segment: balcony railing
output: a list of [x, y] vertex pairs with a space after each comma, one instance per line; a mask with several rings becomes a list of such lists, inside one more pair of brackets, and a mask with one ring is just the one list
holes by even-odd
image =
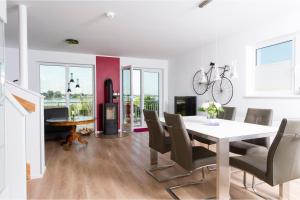
[[[70, 114], [72, 110], [76, 109], [76, 106], [78, 106], [78, 111], [77, 111], [80, 116], [92, 116], [93, 114], [93, 106], [94, 108], [93, 100], [94, 102], [93, 98], [85, 98], [84, 100], [76, 99], [70, 99], [69, 106], [69, 112]], [[67, 105], [66, 100], [64, 99], [45, 99], [44, 103], [44, 107], [46, 108], [61, 107], [66, 107]]]
[[[135, 95], [133, 104], [134, 125], [138, 126], [142, 124], [142, 120], [141, 122], [142, 116], [142, 112], [141, 103], [139, 97], [140, 96], [136, 96]], [[144, 101], [144, 109], [149, 110], [155, 111], [159, 112], [159, 103], [158, 96], [147, 96], [145, 100]], [[124, 114], [127, 113], [127, 107], [124, 105], [130, 105], [129, 96], [123, 98], [123, 103], [124, 107], [123, 108], [123, 112]], [[148, 98], [151, 98], [151, 100], [146, 99]]]
[[[146, 110], [157, 111], [158, 113], [159, 109], [159, 101], [155, 101], [157, 100], [153, 101], [144, 101], [144, 109]], [[134, 121], [140, 121], [141, 117], [141, 115], [142, 111], [140, 106], [134, 105]]]

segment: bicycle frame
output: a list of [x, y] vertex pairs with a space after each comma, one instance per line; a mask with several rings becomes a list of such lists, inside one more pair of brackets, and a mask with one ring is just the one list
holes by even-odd
[[[209, 89], [210, 85], [212, 85], [215, 81], [216, 80], [211, 80], [212, 76], [212, 72], [215, 67], [213, 63], [211, 63], [210, 66], [211, 66], [209, 70], [206, 72], [204, 72], [208, 79], [207, 80], [207, 84], [206, 82], [207, 87], [207, 91]], [[225, 73], [228, 71], [230, 71], [230, 67], [227, 65], [223, 66], [225, 67], [219, 67], [217, 68], [221, 69], [222, 72], [220, 73], [220, 77], [222, 80], [225, 76], [226, 78]]]

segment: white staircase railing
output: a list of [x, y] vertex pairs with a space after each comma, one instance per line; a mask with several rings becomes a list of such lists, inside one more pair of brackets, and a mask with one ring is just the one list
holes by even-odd
[[6, 89], [12, 94], [31, 103], [35, 104], [35, 111], [26, 116], [26, 158], [30, 165], [31, 178], [41, 178], [45, 171], [45, 155], [44, 148], [45, 150], [44, 135], [44, 97], [40, 94], [30, 90], [25, 89], [14, 83], [6, 81]]
[[4, 190], [0, 195], [0, 199], [26, 199], [27, 194], [26, 187], [26, 149], [25, 140], [26, 142], [25, 133], [25, 125], [26, 117], [29, 113], [17, 100], [7, 89], [1, 103], [4, 109], [5, 117], [5, 151], [4, 155], [5, 155], [4, 161], [6, 162], [4, 182]]

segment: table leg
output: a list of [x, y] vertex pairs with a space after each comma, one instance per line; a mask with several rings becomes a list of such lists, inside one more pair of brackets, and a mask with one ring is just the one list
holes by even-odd
[[88, 142], [87, 141], [82, 139], [80, 135], [76, 132], [76, 126], [72, 126], [70, 132], [71, 133], [67, 136], [66, 140], [65, 149], [68, 150], [69, 150], [69, 149], [71, 146], [73, 142], [73, 141], [77, 140], [79, 143], [84, 144], [88, 144]]
[[289, 195], [290, 193], [289, 186], [289, 182], [281, 184], [279, 186], [279, 199], [282, 200], [286, 200], [290, 199]]
[[230, 189], [230, 175], [229, 156], [229, 140], [227, 139], [220, 139], [217, 143], [216, 154], [217, 160], [216, 165], [217, 163], [217, 168], [216, 172], [217, 172], [216, 195], [217, 199], [226, 199], [224, 200], [230, 199], [230, 193], [229, 195]]

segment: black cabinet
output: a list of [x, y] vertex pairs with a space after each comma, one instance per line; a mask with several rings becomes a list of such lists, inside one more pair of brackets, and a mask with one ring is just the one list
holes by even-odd
[[175, 114], [180, 114], [183, 116], [193, 116], [197, 114], [197, 97], [195, 96], [175, 96], [174, 108]]

